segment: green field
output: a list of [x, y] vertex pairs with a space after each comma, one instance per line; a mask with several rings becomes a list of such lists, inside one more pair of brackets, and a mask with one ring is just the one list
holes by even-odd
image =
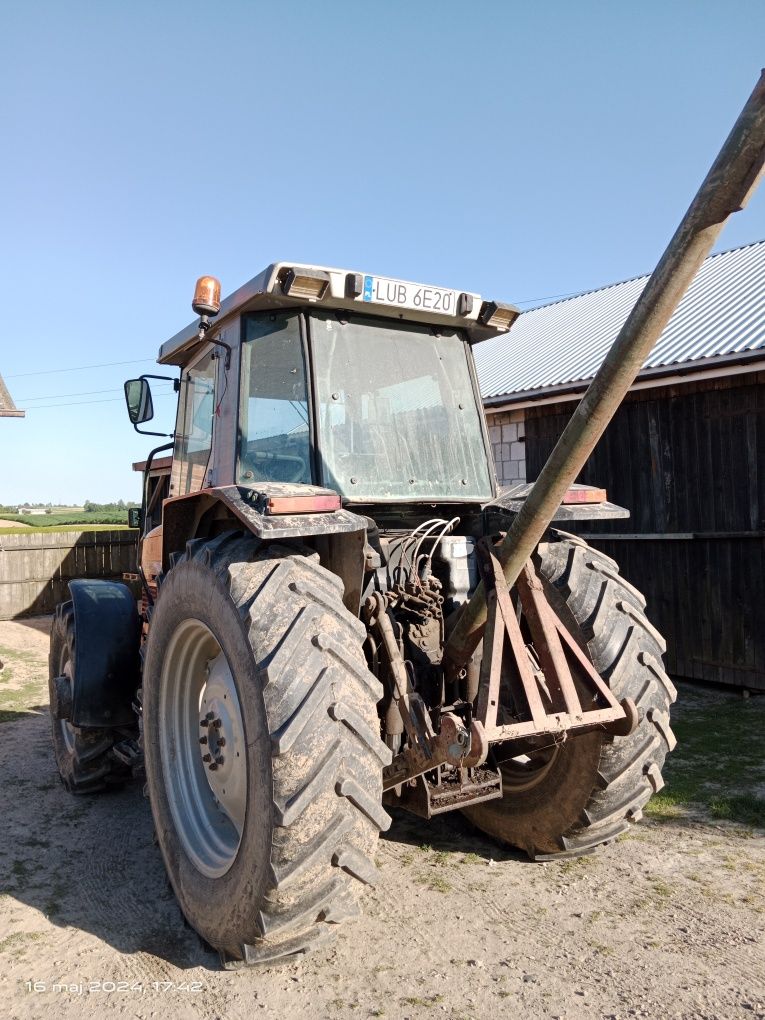
[[82, 507], [62, 507], [52, 509], [50, 513], [36, 514], [15, 514], [0, 510], [0, 534], [28, 533], [31, 528], [39, 531], [88, 530], [103, 530], [128, 528], [128, 514], [127, 509], [85, 511]]
[[68, 511], [62, 512], [54, 511], [50, 514], [0, 514], [1, 519], [38, 528], [58, 527], [62, 525], [79, 524], [85, 525], [96, 524], [118, 524], [127, 525], [127, 510], [114, 512], [100, 513], [72, 512]]
[[131, 530], [127, 524], [96, 524], [86, 523], [76, 524], [56, 524], [33, 530], [29, 528], [8, 526], [0, 528], [0, 535], [24, 534], [28, 535], [43, 531], [47, 533], [81, 531], [92, 531], [97, 532]]

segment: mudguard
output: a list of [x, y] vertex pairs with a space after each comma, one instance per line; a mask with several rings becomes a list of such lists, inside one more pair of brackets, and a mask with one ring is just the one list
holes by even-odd
[[[506, 530], [520, 509], [533, 486], [529, 483], [516, 483], [515, 485], [502, 489], [496, 498], [490, 503], [484, 506], [483, 511], [488, 524], [488, 531]], [[587, 520], [607, 520], [628, 518], [630, 514], [629, 510], [603, 498], [594, 502], [582, 501], [560, 504], [552, 518], [551, 524]], [[589, 490], [589, 486], [574, 484], [569, 490], [580, 490], [584, 496]]]
[[72, 724], [76, 726], [109, 727], [135, 724], [136, 718], [131, 705], [140, 684], [140, 668], [139, 655], [141, 626], [135, 599], [129, 589], [122, 583], [102, 580], [78, 579], [69, 582], [75, 617], [75, 654], [72, 696]]

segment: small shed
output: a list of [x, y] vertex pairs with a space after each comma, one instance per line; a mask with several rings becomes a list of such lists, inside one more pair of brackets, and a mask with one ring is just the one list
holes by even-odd
[[[645, 364], [636, 382], [577, 480], [606, 487], [610, 499], [631, 509], [632, 519], [579, 526], [581, 535], [617, 560], [624, 575], [647, 595], [649, 616], [667, 638], [667, 669], [676, 676], [765, 690], [765, 245], [764, 241], [708, 257]], [[646, 275], [525, 312], [507, 335], [484, 342], [476, 348], [478, 371], [500, 483], [535, 478], [648, 279]]]
[[13, 400], [1, 375], [0, 378], [0, 417], [15, 417], [19, 418], [25, 416], [25, 412], [17, 409]]

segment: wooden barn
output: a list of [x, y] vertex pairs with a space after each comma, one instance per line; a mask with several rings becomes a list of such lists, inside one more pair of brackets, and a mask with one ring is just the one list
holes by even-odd
[[[606, 487], [610, 499], [631, 509], [631, 519], [579, 526], [579, 533], [615, 559], [626, 577], [646, 594], [649, 616], [667, 638], [666, 669], [675, 676], [765, 691], [765, 241], [709, 257], [662, 335], [626, 399], [577, 480]], [[478, 369], [499, 478], [504, 485], [535, 478], [648, 278], [644, 276], [523, 313], [509, 334], [476, 346]]]

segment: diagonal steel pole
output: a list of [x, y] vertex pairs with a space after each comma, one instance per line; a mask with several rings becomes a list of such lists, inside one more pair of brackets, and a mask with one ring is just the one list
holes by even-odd
[[[684, 217], [611, 348], [556, 445], [497, 553], [508, 585], [512, 585], [541, 540], [565, 494], [581, 470], [720, 233], [729, 215], [743, 208], [759, 182], [765, 160], [765, 70], [759, 80]], [[457, 618], [445, 647], [445, 664], [448, 677], [454, 677], [465, 664], [481, 639], [487, 616], [485, 595], [482, 582]]]

